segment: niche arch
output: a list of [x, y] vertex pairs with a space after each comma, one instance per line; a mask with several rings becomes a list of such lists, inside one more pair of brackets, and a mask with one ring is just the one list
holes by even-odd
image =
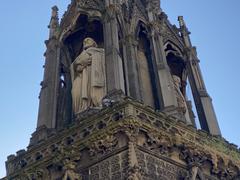
[[168, 53], [172, 52], [173, 53], [177, 56], [183, 57], [183, 53], [181, 48], [179, 48], [176, 44], [171, 41], [167, 41], [164, 46], [165, 52], [167, 56], [168, 54]]
[[100, 15], [91, 17], [88, 13], [83, 13], [78, 15], [74, 21], [73, 25], [63, 32], [60, 40], [60, 64], [58, 69], [59, 79], [58, 92], [57, 113], [57, 128], [60, 129], [73, 121], [74, 117], [72, 109], [72, 97], [71, 93], [72, 85], [72, 79], [70, 69], [71, 64], [82, 51], [83, 49], [83, 41], [86, 37], [90, 37], [94, 39], [100, 48], [104, 48], [104, 43], [103, 26]]
[[80, 14], [78, 18], [73, 29], [69, 32], [71, 32], [64, 40], [64, 44], [68, 49], [72, 61], [77, 57], [82, 50], [83, 48], [83, 41], [86, 37], [90, 37], [94, 39], [98, 45], [98, 47], [102, 48], [105, 46], [104, 45], [103, 25], [100, 18], [92, 17], [90, 17], [86, 14]]
[[186, 84], [187, 78], [187, 76], [186, 63], [183, 57], [182, 52], [178, 46], [177, 46], [173, 43], [169, 41], [164, 46], [166, 57], [167, 63], [170, 70], [172, 76], [174, 75], [180, 78], [181, 81], [181, 85], [180, 89], [185, 98], [186, 98], [186, 88], [187, 82]]
[[178, 106], [183, 114], [183, 119], [186, 123], [191, 124], [195, 126], [195, 118], [194, 114], [192, 110], [192, 106], [191, 101], [188, 100], [187, 89], [188, 81], [187, 62], [184, 57], [182, 52], [179, 47], [174, 44], [174, 43], [169, 42], [164, 46], [165, 48], [166, 60], [172, 77], [172, 81], [174, 86], [175, 91], [178, 104]]
[[156, 109], [160, 109], [160, 105], [159, 100], [157, 86], [157, 76], [156, 71], [154, 67], [156, 67], [156, 64], [154, 60], [152, 46], [151, 41], [148, 36], [150, 31], [148, 27], [141, 21], [139, 21], [135, 31], [135, 36], [138, 43], [136, 52], [137, 56], [137, 68], [139, 80], [141, 98], [144, 103]]

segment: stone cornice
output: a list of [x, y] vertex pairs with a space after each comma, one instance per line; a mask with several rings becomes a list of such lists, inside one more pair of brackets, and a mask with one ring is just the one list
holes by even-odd
[[[149, 135], [148, 142], [152, 141], [164, 145], [165, 148], [160, 151], [167, 157], [171, 157], [169, 149], [175, 148], [179, 149], [178, 153], [184, 152], [188, 152], [187, 157], [191, 158], [191, 153], [198, 154], [198, 156], [207, 157], [209, 161], [211, 161], [215, 169], [219, 169], [218, 164], [220, 160], [224, 161], [226, 165], [232, 164], [240, 169], [240, 153], [236, 146], [229, 144], [222, 138], [212, 136], [205, 132], [198, 130], [191, 126], [187, 126], [186, 124], [160, 112], [155, 112], [152, 108], [144, 106], [140, 103], [126, 97], [122, 102], [114, 104], [112, 107], [105, 108], [97, 113], [83, 119], [78, 119], [68, 128], [50, 137], [44, 142], [32, 147], [21, 155], [10, 159], [7, 163], [8, 166], [14, 167], [9, 175], [13, 177], [23, 171], [27, 171], [32, 168], [41, 166], [41, 164], [47, 164], [51, 162], [55, 156], [54, 146], [59, 150], [59, 148], [65, 147], [70, 150], [73, 146], [77, 148], [78, 153], [87, 148], [92, 152], [92, 156], [107, 154], [117, 148], [117, 144], [116, 133], [122, 132], [129, 138], [133, 138], [139, 146], [146, 146], [144, 144], [138, 143], [138, 137], [140, 132], [145, 132], [148, 137]], [[150, 149], [158, 148], [158, 146], [150, 144]], [[186, 162], [182, 161], [181, 165], [186, 166]], [[101, 143], [101, 147], [97, 146]], [[39, 154], [39, 158], [35, 156]]]

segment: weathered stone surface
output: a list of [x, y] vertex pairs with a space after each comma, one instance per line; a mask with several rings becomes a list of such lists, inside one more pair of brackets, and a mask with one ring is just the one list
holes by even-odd
[[[7, 163], [8, 171], [8, 178], [17, 179], [22, 173], [27, 176], [34, 175], [34, 176], [63, 177], [65, 172], [70, 171], [78, 174], [84, 179], [113, 179], [117, 177], [121, 179], [125, 179], [129, 177], [141, 177], [143, 179], [179, 179], [180, 176], [190, 176], [192, 167], [197, 167], [202, 170], [204, 177], [211, 179], [226, 178], [230, 177], [235, 178], [239, 176], [240, 160], [240, 155], [239, 150], [235, 148], [222, 139], [196, 130], [161, 113], [154, 112], [152, 108], [146, 107], [129, 99], [126, 99], [121, 102], [115, 104], [111, 107], [107, 107], [95, 115], [92, 115], [85, 119], [78, 120], [70, 127], [60, 132], [38, 145], [15, 157], [10, 159]], [[116, 113], [121, 115], [119, 118], [115, 119]], [[100, 122], [106, 126], [99, 126]], [[132, 173], [137, 173], [137, 175], [132, 176]], [[88, 171], [91, 174], [83, 174]], [[39, 171], [43, 174], [40, 176]]]
[[[56, 180], [60, 179], [69, 180], [164, 180], [223, 180], [240, 180], [240, 152], [237, 147], [227, 142], [219, 136], [212, 136], [221, 134], [218, 126], [213, 107], [202, 77], [196, 52], [196, 48], [192, 47], [189, 36], [189, 32], [182, 17], [179, 17], [180, 29], [171, 24], [159, 6], [160, 1], [126, 0], [113, 1], [109, 0], [100, 1], [94, 0], [72, 0], [72, 1], [59, 24], [57, 7], [53, 7], [51, 20], [49, 25], [50, 31], [49, 40], [46, 41], [47, 50], [45, 54], [46, 58], [44, 77], [41, 90], [37, 130], [33, 134], [27, 149], [18, 151], [16, 155], [10, 155], [6, 161], [7, 177], [3, 179], [20, 180]], [[105, 89], [102, 95], [92, 92], [87, 83], [82, 83], [76, 88], [72, 79], [74, 70], [71, 66], [80, 53], [86, 51], [87, 61], [92, 58], [93, 54], [89, 53], [84, 45], [84, 40], [87, 36], [95, 40], [105, 57], [105, 63], [102, 63], [104, 71], [93, 71], [97, 86]], [[98, 102], [94, 105], [85, 107], [79, 110], [72, 106], [75, 100], [70, 91], [81, 92], [84, 88], [86, 92], [98, 97]], [[186, 89], [188, 78], [193, 92], [196, 107], [203, 131], [195, 129], [195, 122], [191, 104], [186, 95]], [[177, 81], [177, 87], [174, 88], [173, 76]], [[100, 81], [105, 74], [103, 86]], [[95, 102], [87, 96], [90, 104]], [[84, 79], [90, 78], [89, 73]], [[101, 59], [96, 57], [96, 61]], [[80, 78], [82, 82], [84, 78]]]

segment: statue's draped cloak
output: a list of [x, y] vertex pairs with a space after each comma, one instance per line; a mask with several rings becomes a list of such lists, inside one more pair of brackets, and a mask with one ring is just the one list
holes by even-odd
[[[72, 88], [73, 108], [75, 113], [80, 112], [88, 108], [89, 107], [96, 107], [101, 106], [101, 101], [103, 97], [105, 94], [106, 85], [105, 76], [105, 64], [104, 49], [92, 47], [89, 48], [83, 51], [74, 61], [71, 66], [72, 76]], [[81, 72], [76, 71], [76, 70], [78, 66], [81, 66], [82, 70]]]

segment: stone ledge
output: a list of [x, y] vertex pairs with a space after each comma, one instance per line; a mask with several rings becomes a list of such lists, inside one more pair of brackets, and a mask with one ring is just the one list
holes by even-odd
[[[195, 153], [201, 157], [204, 155], [216, 167], [213, 168], [218, 168], [218, 161], [224, 161], [226, 165], [232, 164], [239, 169], [240, 165], [240, 154], [238, 149], [234, 145], [230, 144], [220, 137], [215, 137], [203, 131], [197, 130], [193, 126], [188, 126], [183, 122], [159, 112], [155, 112], [152, 108], [144, 106], [140, 103], [126, 97], [125, 100], [121, 102], [113, 104], [113, 106], [104, 108], [97, 113], [83, 119], [77, 119], [70, 127], [47, 138], [39, 144], [33, 146], [23, 153], [19, 152], [17, 156], [10, 156], [6, 164], [7, 166], [9, 176], [17, 176], [20, 172], [27, 171], [29, 168], [42, 166], [52, 162], [56, 152], [57, 152], [62, 148], [71, 150], [73, 146], [78, 148], [78, 152], [86, 150], [87, 153], [92, 148], [99, 150], [98, 143], [103, 144], [103, 149], [112, 151], [115, 147], [112, 146], [113, 140], [118, 133], [123, 134], [116, 139], [125, 139], [126, 142], [129, 139], [134, 138], [137, 146], [148, 146], [149, 151], [160, 148], [164, 156], [168, 157], [170, 152], [167, 151], [172, 148], [176, 150], [178, 154], [184, 151], [191, 154], [186, 157], [191, 158], [193, 157], [187, 157]], [[143, 138], [146, 144], [138, 142], [139, 136]], [[186, 166], [187, 161], [178, 160], [184, 166]], [[105, 143], [111, 143], [106, 145]]]

